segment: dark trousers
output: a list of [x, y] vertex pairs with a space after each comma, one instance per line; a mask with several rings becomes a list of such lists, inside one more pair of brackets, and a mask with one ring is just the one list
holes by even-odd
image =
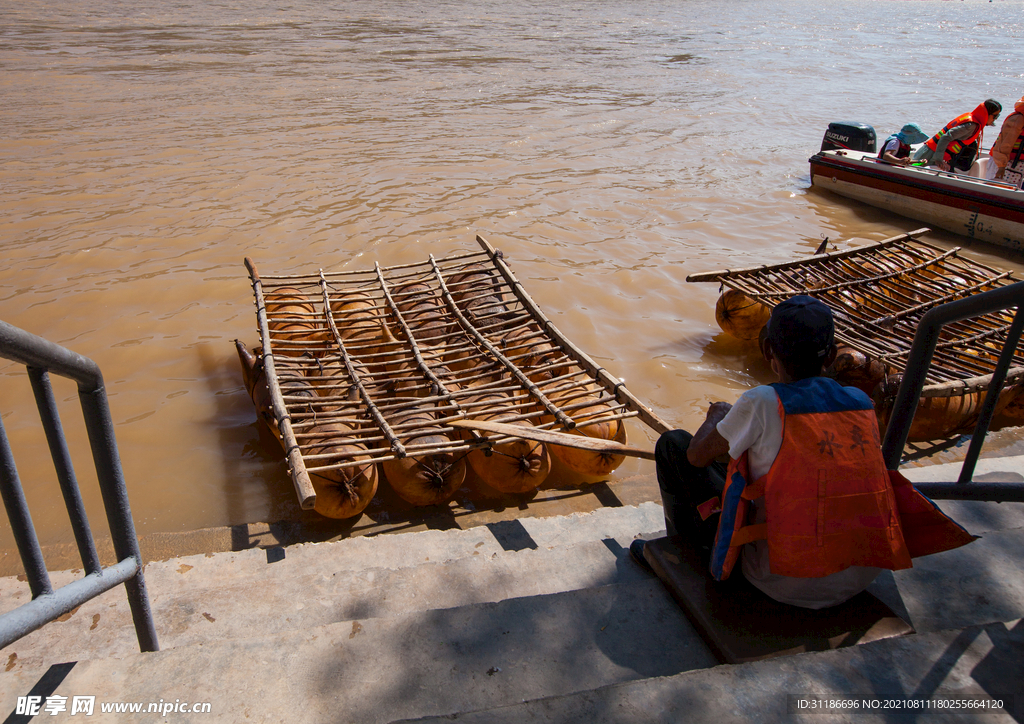
[[655, 447], [656, 471], [662, 498], [667, 531], [668, 535], [679, 535], [693, 543], [706, 560], [710, 560], [710, 550], [716, 534], [719, 514], [712, 515], [703, 521], [696, 507], [713, 497], [720, 497], [725, 485], [726, 475], [726, 466], [717, 462], [703, 468], [694, 466], [687, 461], [686, 453], [693, 436], [684, 430], [672, 430], [661, 435]]

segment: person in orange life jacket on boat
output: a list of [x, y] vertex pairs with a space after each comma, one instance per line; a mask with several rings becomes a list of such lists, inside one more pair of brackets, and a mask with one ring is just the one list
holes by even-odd
[[878, 155], [879, 158], [889, 163], [906, 166], [911, 162], [910, 155], [911, 145], [921, 144], [928, 138], [917, 124], [908, 123], [897, 133], [889, 136], [883, 143]]
[[1015, 105], [1013, 112], [1007, 116], [1003, 123], [999, 134], [990, 151], [990, 155], [997, 167], [995, 178], [1014, 185], [1018, 188], [1024, 188], [1024, 96]]
[[[663, 434], [655, 447], [656, 468], [669, 536], [680, 535], [698, 549], [716, 581], [727, 578], [738, 558], [745, 578], [773, 600], [814, 610], [841, 604], [867, 587], [882, 569], [910, 568], [912, 557], [954, 548], [974, 539], [901, 478], [900, 499], [912, 498], [908, 518], [916, 522], [928, 517], [927, 541], [920, 545], [914, 535], [912, 551], [904, 539], [894, 488], [881, 454], [877, 422], [870, 398], [859, 389], [842, 386], [822, 373], [836, 355], [832, 314], [828, 306], [810, 296], [796, 296], [775, 306], [763, 335], [761, 350], [780, 382], [746, 391], [734, 404], [715, 402], [695, 435], [677, 429]], [[645, 541], [632, 542], [629, 553], [640, 566], [652, 570], [644, 555]], [[716, 459], [728, 453], [731, 459], [727, 470]]]
[[934, 165], [945, 171], [968, 171], [980, 149], [984, 126], [993, 126], [1002, 109], [1001, 103], [989, 98], [969, 113], [962, 114], [952, 120], [936, 134], [926, 141], [914, 155], [913, 161], [925, 161], [929, 165]]

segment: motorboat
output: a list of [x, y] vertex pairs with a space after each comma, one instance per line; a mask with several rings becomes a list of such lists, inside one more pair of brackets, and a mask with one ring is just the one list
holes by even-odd
[[945, 171], [929, 166], [905, 166], [889, 163], [877, 157], [875, 146], [875, 130], [869, 125], [857, 122], [830, 123], [820, 151], [809, 159], [812, 186], [926, 223], [933, 227], [1019, 251], [1024, 250], [1024, 192], [1013, 185], [994, 180], [995, 165], [991, 158], [982, 152], [967, 173]]

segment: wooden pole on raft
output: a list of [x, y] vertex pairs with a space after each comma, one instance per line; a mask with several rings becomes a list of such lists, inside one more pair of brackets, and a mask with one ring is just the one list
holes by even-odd
[[264, 367], [273, 410], [282, 438], [294, 484], [300, 505], [303, 510], [313, 509], [316, 501], [316, 495], [304, 463], [280, 389], [276, 376], [275, 361], [271, 347], [271, 341], [261, 280], [255, 264], [251, 258], [245, 257], [244, 262], [249, 272], [257, 306], [257, 317], [262, 345]]
[[[929, 246], [915, 237], [931, 231], [927, 228], [922, 228], [917, 230], [871, 244], [840, 252], [830, 252], [812, 256], [801, 260], [774, 265], [763, 265], [734, 269], [728, 269], [691, 274], [686, 277], [686, 282], [711, 282], [720, 281], [719, 277], [728, 276], [771, 269], [775, 271], [804, 266], [810, 261], [829, 259], [838, 259], [861, 254], [867, 250], [880, 248], [911, 240]], [[932, 246], [931, 248], [941, 251], [936, 247]]]
[[461, 419], [448, 422], [449, 426], [477, 431], [490, 432], [499, 435], [530, 440], [608, 454], [616, 454], [653, 460], [655, 453], [651, 450], [632, 447], [610, 440], [598, 439], [589, 437], [533, 427], [527, 427], [489, 421], [470, 419]]

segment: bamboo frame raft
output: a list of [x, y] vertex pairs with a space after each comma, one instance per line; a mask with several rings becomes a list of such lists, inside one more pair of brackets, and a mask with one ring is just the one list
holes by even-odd
[[499, 252], [478, 235], [481, 250], [418, 263], [372, 269], [287, 276], [261, 276], [251, 258], [245, 260], [253, 287], [270, 411], [284, 448], [301, 507], [309, 510], [317, 503], [311, 477], [361, 466], [395, 464], [407, 459], [444, 455], [455, 461], [479, 451], [490, 453], [517, 438], [499, 435], [486, 438], [452, 426], [451, 421], [476, 418], [553, 430], [589, 429], [635, 417], [659, 433], [669, 427], [615, 378], [563, 336], [526, 292]]
[[[883, 429], [913, 342], [918, 323], [929, 309], [954, 300], [1017, 282], [1010, 272], [1001, 272], [959, 255], [960, 246], [946, 251], [917, 238], [930, 230], [922, 229], [847, 251], [818, 254], [805, 259], [778, 264], [688, 275], [687, 282], [716, 282], [770, 309], [783, 300], [797, 294], [809, 294], [827, 303], [834, 312], [837, 345], [847, 353], [846, 363], [855, 357], [859, 362], [829, 372], [843, 383], [857, 385], [873, 396]], [[965, 320], [944, 327], [922, 393], [922, 401], [911, 429], [911, 440], [934, 440], [972, 425], [1013, 319], [1012, 309]], [[1014, 398], [1024, 393], [1024, 351], [1018, 348], [997, 406], [997, 413], [1017, 406]], [[720, 310], [726, 295], [719, 299]]]

